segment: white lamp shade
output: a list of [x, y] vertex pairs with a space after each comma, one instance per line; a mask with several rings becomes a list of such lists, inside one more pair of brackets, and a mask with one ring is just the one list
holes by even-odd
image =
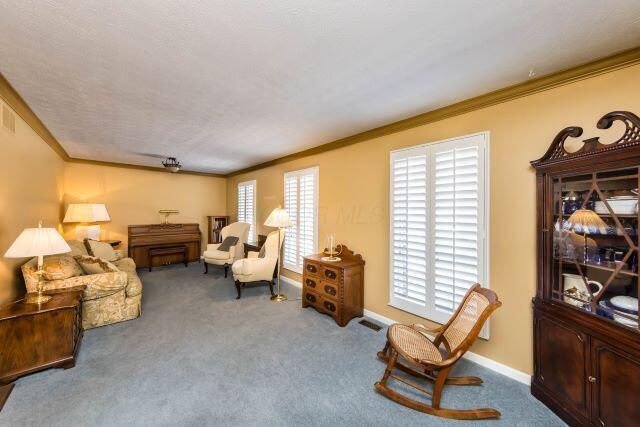
[[64, 223], [81, 222], [85, 223], [96, 222], [106, 222], [111, 221], [105, 205], [103, 204], [82, 203], [80, 204], [69, 204], [67, 208], [65, 216], [63, 220]]
[[264, 224], [265, 226], [282, 228], [289, 227], [293, 225], [287, 213], [284, 209], [280, 208], [275, 208], [271, 213], [267, 219]]
[[7, 251], [4, 256], [8, 258], [18, 258], [51, 255], [69, 252], [72, 250], [55, 228], [28, 228], [24, 229]]

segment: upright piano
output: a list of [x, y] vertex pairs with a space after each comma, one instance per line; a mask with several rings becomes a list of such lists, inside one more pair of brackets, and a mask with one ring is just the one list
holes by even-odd
[[[158, 248], [185, 247], [186, 251], [186, 257], [188, 262], [199, 261], [201, 252], [201, 232], [197, 223], [186, 223], [182, 224], [162, 224], [128, 225], [128, 256], [134, 260], [138, 268], [149, 267], [149, 250]], [[174, 255], [166, 255], [152, 258], [153, 266], [181, 263], [185, 260], [180, 256]]]

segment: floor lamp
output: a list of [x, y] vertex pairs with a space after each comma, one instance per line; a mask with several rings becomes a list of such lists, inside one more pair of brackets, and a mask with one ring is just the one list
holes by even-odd
[[293, 225], [286, 211], [280, 207], [273, 210], [263, 225], [270, 227], [278, 227], [278, 246], [277, 269], [277, 291], [276, 295], [272, 296], [271, 301], [278, 302], [286, 301], [288, 297], [280, 292], [280, 258], [281, 244], [284, 240], [284, 236], [281, 235], [284, 229]]

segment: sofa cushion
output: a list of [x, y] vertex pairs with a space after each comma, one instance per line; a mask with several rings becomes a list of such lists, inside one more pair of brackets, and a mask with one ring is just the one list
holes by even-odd
[[66, 241], [69, 246], [70, 246], [71, 250], [68, 254], [74, 257], [78, 255], [89, 255], [89, 254], [83, 241], [81, 240], [68, 240]]
[[67, 254], [63, 254], [59, 255], [45, 256], [43, 260], [43, 271], [44, 269], [43, 279], [48, 281], [53, 280], [63, 280], [71, 277], [82, 276], [83, 271], [73, 257]]
[[231, 259], [233, 254], [230, 252], [225, 251], [221, 251], [216, 249], [217, 250], [208, 250], [203, 253], [204, 258], [206, 259], [227, 260]]
[[116, 261], [119, 257], [111, 245], [108, 243], [98, 241], [89, 239], [83, 239], [88, 253], [92, 256], [97, 257], [110, 262]]
[[132, 258], [125, 258], [115, 261], [114, 263], [119, 269], [127, 274], [128, 281], [126, 289], [127, 298], [141, 294], [142, 290], [142, 285], [141, 281], [138, 276], [136, 271], [136, 267], [135, 263]]
[[75, 259], [80, 266], [81, 266], [85, 273], [89, 275], [94, 274], [100, 274], [102, 273], [120, 271], [115, 265], [110, 262], [100, 258], [92, 256], [76, 256]]

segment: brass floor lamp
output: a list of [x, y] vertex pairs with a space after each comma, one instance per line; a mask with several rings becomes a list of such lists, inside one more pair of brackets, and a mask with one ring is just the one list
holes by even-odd
[[263, 225], [270, 227], [278, 227], [278, 245], [279, 243], [277, 262], [277, 294], [270, 298], [274, 302], [279, 302], [286, 301], [287, 299], [286, 295], [282, 294], [280, 290], [281, 250], [284, 239], [282, 235], [284, 229], [293, 225], [286, 211], [279, 206], [279, 207], [273, 210]]

